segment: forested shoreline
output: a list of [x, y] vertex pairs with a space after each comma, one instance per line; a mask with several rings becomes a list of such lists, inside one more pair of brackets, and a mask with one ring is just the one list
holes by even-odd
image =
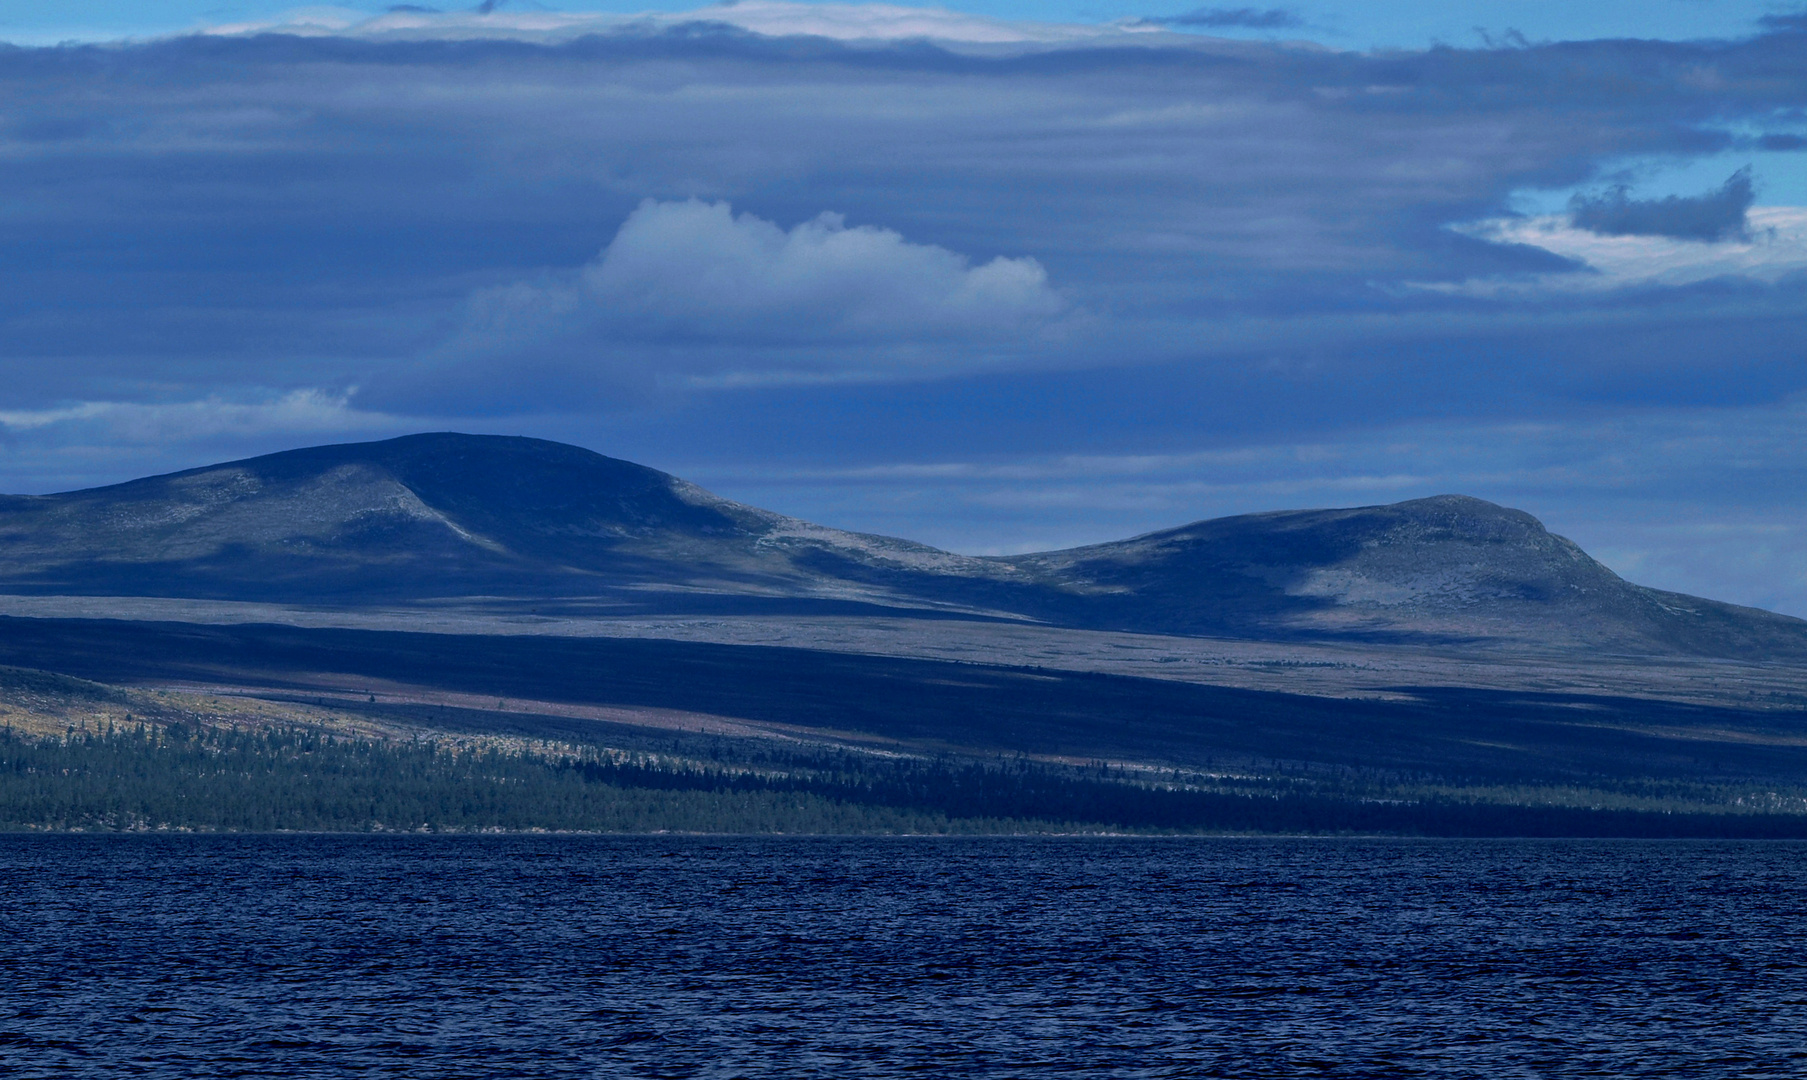
[[1291, 789], [1282, 783], [1238, 791], [1208, 790], [1104, 768], [1061, 768], [1023, 760], [889, 758], [825, 750], [792, 753], [763, 768], [588, 748], [542, 751], [347, 737], [309, 728], [249, 730], [139, 724], [45, 738], [0, 731], [0, 829], [111, 831], [521, 831], [767, 833], [983, 833], [1072, 832], [1377, 834], [1448, 836], [1807, 837], [1807, 815], [1775, 813], [1708, 813], [1489, 804], [1440, 795], [1412, 800], [1374, 798], [1355, 790]]

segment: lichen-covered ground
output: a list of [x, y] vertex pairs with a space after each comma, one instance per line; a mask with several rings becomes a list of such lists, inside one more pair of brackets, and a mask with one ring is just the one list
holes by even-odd
[[117, 619], [209, 625], [279, 624], [288, 626], [462, 635], [635, 639], [693, 643], [778, 646], [868, 656], [887, 656], [1126, 675], [1225, 687], [1337, 698], [1400, 699], [1411, 688], [1452, 687], [1548, 693], [1606, 694], [1700, 705], [1782, 709], [1807, 708], [1807, 665], [1699, 657], [1619, 655], [1603, 651], [1492, 645], [1415, 645], [1397, 642], [1259, 641], [1073, 629], [1018, 622], [873, 616], [770, 615], [618, 616], [536, 602], [494, 599], [374, 608], [338, 608], [170, 598], [0, 595], [0, 616], [61, 619]]

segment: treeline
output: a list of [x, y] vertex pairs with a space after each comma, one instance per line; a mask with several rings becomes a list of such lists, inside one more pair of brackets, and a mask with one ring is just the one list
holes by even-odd
[[192, 730], [180, 724], [35, 740], [0, 731], [0, 829], [268, 831], [455, 831], [540, 829], [637, 833], [651, 832], [844, 833], [1008, 831], [1008, 823], [948, 820], [886, 808], [843, 803], [803, 793], [622, 787], [590, 779], [577, 767], [584, 759], [337, 737], [306, 729], [245, 731], [211, 728]]
[[1751, 814], [1687, 814], [1489, 805], [1447, 800], [1383, 802], [1337, 792], [1224, 792], [1149, 783], [1106, 770], [1062, 769], [1021, 761], [887, 759], [848, 754], [793, 755], [783, 770], [628, 758], [602, 751], [544, 754], [343, 738], [305, 729], [248, 731], [143, 726], [46, 740], [0, 733], [0, 828], [122, 830], [162, 828], [251, 831], [571, 830], [604, 832], [907, 833], [1127, 830], [1158, 832], [1369, 833], [1454, 836], [1807, 837], [1807, 816]]
[[719, 769], [673, 769], [634, 762], [585, 762], [574, 766], [588, 778], [611, 785], [679, 791], [792, 792], [879, 806], [929, 812], [954, 820], [966, 818], [1049, 822], [1164, 832], [1238, 832], [1314, 834], [1365, 833], [1461, 837], [1598, 837], [1807, 838], [1807, 816], [1775, 814], [1677, 813], [1489, 804], [1440, 799], [1407, 802], [1364, 798], [1354, 793], [1216, 792], [1082, 775], [1092, 770], [1053, 770], [1018, 761], [1001, 763], [904, 761], [867, 765], [860, 773], [770, 775]]

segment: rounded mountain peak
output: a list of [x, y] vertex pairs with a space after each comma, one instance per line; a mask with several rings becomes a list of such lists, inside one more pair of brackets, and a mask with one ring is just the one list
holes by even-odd
[[434, 432], [371, 442], [336, 444], [288, 451], [212, 467], [242, 469], [268, 484], [303, 481], [338, 468], [358, 466], [379, 470], [413, 492], [422, 502], [478, 532], [500, 539], [511, 547], [528, 535], [624, 536], [666, 530], [689, 533], [738, 532], [739, 524], [717, 507], [701, 506], [681, 494], [690, 487], [667, 473], [567, 444], [527, 437]]
[[1544, 531], [1545, 527], [1539, 519], [1525, 511], [1501, 505], [1476, 497], [1458, 494], [1442, 494], [1376, 507], [1361, 508], [1365, 510], [1386, 510], [1402, 517], [1457, 526], [1492, 528], [1507, 526]]

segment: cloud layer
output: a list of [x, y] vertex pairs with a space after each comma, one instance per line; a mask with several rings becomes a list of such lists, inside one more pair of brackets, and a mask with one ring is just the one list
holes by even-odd
[[[748, 2], [705, 14], [634, 19], [503, 10], [311, 22], [108, 46], [0, 50], [0, 417], [10, 439], [0, 470], [16, 489], [142, 472], [153, 435], [171, 464], [390, 424], [522, 431], [564, 438], [675, 469], [758, 458], [830, 469], [1075, 456], [1176, 456], [1335, 443], [1430, 422], [1458, 450], [1463, 430], [1695, 411], [1709, 424], [1807, 392], [1807, 209], [1776, 203], [1762, 154], [1783, 154], [1807, 113], [1807, 32], [1786, 18], [1743, 40], [1562, 42], [1367, 54], [1181, 34], [1147, 26], [1062, 27], [903, 8]], [[1690, 198], [1609, 184], [1748, 149], [1757, 171]], [[1278, 28], [1290, 9], [1219, 7], [1191, 13], [1192, 27]], [[1516, 216], [1526, 194], [1590, 190], [1568, 213]], [[1732, 441], [1691, 442], [1703, 473], [1736, 464]], [[1102, 487], [1064, 512], [1106, 517]], [[1711, 502], [1674, 490], [1678, 514]], [[1308, 493], [1271, 487], [1270, 506]]]
[[695, 27], [728, 28], [773, 37], [813, 37], [842, 42], [873, 43], [929, 40], [945, 46], [982, 46], [1067, 43], [1122, 38], [1125, 28], [1115, 25], [1093, 26], [993, 18], [940, 8], [878, 3], [862, 4], [795, 2], [791, 0], [734, 0], [683, 12], [644, 12], [632, 14], [512, 9], [488, 2], [465, 10], [438, 10], [422, 5], [397, 5], [375, 17], [331, 7], [302, 8], [274, 19], [220, 24], [206, 31], [217, 36], [280, 34], [386, 40], [511, 40], [558, 44], [591, 35], [623, 32], [638, 33]]
[[1807, 273], [1807, 207], [1759, 208], [1748, 213], [1744, 235], [1725, 238], [1674, 237], [1660, 234], [1607, 233], [1576, 227], [1568, 217], [1559, 215], [1495, 219], [1459, 227], [1461, 232], [1492, 242], [1542, 248], [1583, 270], [1483, 279], [1428, 287], [1456, 294], [1502, 298], [1546, 299], [1559, 295], [1590, 294], [1600, 296], [1631, 291], [1674, 290], [1706, 282], [1718, 282], [1728, 288], [1744, 287], [1746, 296], [1765, 296], [1747, 291], [1754, 285], [1786, 286], [1789, 281]]
[[1573, 196], [1570, 205], [1570, 220], [1575, 227], [1604, 236], [1652, 236], [1711, 242], [1732, 239], [1748, 239], [1747, 214], [1756, 197], [1749, 167], [1735, 172], [1719, 189], [1697, 196], [1667, 196], [1660, 199], [1638, 199], [1630, 197], [1628, 185], [1619, 185], [1602, 194]]
[[1304, 26], [1304, 21], [1295, 10], [1277, 8], [1251, 8], [1202, 7], [1178, 15], [1147, 16], [1134, 20], [1135, 25], [1166, 26], [1207, 29], [1223, 29], [1234, 28], [1271, 30], [1297, 28]]

